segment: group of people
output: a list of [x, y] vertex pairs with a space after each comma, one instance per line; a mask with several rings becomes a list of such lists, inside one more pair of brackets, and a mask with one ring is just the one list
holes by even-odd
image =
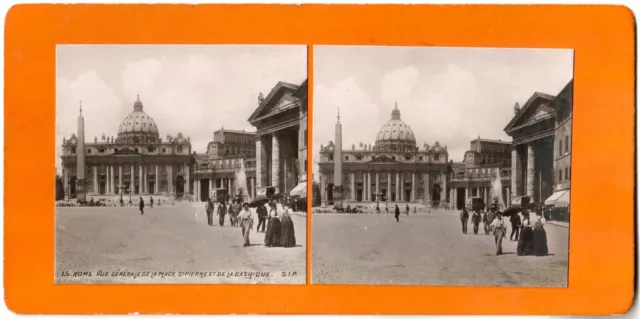
[[[287, 208], [285, 207], [281, 217], [278, 216], [277, 204], [273, 200], [268, 203], [269, 209], [268, 213], [266, 205], [259, 205], [256, 209], [256, 214], [258, 218], [258, 223], [256, 228], [256, 232], [265, 232], [265, 245], [268, 247], [295, 247], [296, 243], [294, 226]], [[217, 212], [219, 219], [219, 226], [224, 227], [225, 217], [228, 213], [231, 227], [241, 227], [244, 243], [244, 247], [250, 247], [250, 239], [249, 235], [253, 228], [255, 222], [248, 203], [240, 203], [240, 200], [234, 200], [227, 209], [226, 203], [222, 202], [218, 204]], [[206, 205], [207, 221], [209, 226], [213, 226], [213, 217], [214, 205], [213, 201], [209, 198]]]
[[[509, 219], [511, 226], [510, 241], [518, 241], [517, 250], [519, 256], [531, 255], [540, 256], [547, 256], [548, 250], [546, 232], [544, 228], [545, 218], [534, 213], [535, 221], [532, 222], [528, 210], [523, 212], [511, 215]], [[484, 231], [486, 235], [493, 234], [496, 247], [496, 255], [503, 255], [502, 242], [507, 233], [507, 223], [500, 212], [493, 208], [485, 212], [477, 210], [473, 212], [471, 218], [474, 234], [478, 234], [481, 221], [484, 226]], [[467, 233], [467, 226], [469, 218], [469, 211], [464, 207], [460, 215], [463, 235]]]

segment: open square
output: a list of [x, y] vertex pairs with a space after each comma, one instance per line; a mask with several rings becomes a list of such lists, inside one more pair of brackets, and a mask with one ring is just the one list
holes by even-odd
[[[297, 246], [292, 248], [268, 248], [264, 246], [264, 233], [253, 230], [250, 234], [251, 246], [244, 249], [241, 228], [228, 226], [228, 215], [224, 227], [219, 227], [216, 215], [214, 226], [208, 226], [203, 204], [182, 203], [171, 206], [147, 208], [142, 216], [136, 207], [110, 207], [56, 208], [56, 283], [259, 283], [302, 284], [306, 282], [306, 218], [295, 214], [291, 216], [294, 223]], [[109, 276], [98, 276], [99, 270]], [[82, 275], [74, 277], [74, 272], [82, 272]], [[69, 272], [69, 276], [61, 276], [64, 271]], [[115, 272], [122, 273], [115, 276], [110, 275]], [[252, 214], [256, 220], [255, 212], [252, 208]], [[142, 272], [148, 272], [148, 276], [143, 276]]]
[[422, 209], [408, 215], [402, 214], [398, 223], [392, 214], [313, 214], [312, 284], [356, 284], [411, 285], [472, 286], [567, 286], [568, 264], [568, 227], [550, 224], [545, 225], [548, 241], [549, 255], [543, 257], [516, 255], [517, 241], [509, 241], [510, 228], [503, 243], [504, 255], [495, 256], [494, 236], [485, 235], [481, 223], [479, 235], [474, 235], [471, 222], [468, 234], [463, 234], [460, 220], [457, 212], [449, 210]]

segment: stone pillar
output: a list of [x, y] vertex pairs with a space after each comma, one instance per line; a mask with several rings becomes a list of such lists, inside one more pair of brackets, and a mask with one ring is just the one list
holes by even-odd
[[122, 194], [122, 190], [123, 191], [121, 187], [124, 185], [122, 175], [122, 166], [120, 163], [118, 166], [118, 178], [119, 176], [118, 184], [119, 188], [118, 189], [118, 193]]
[[320, 185], [321, 191], [320, 189], [321, 197], [321, 205], [326, 205], [327, 196], [326, 187], [326, 178], [321, 172], [320, 175]]
[[430, 195], [431, 195], [430, 191], [431, 189], [430, 178], [430, 174], [428, 173], [423, 173], [424, 187], [425, 197], [424, 195], [425, 203], [428, 204], [430, 206], [431, 199]]
[[159, 170], [159, 166], [157, 163], [154, 168], [155, 168], [155, 189], [154, 193], [156, 193], [156, 194], [160, 192], [159, 183], [160, 179]]
[[105, 165], [105, 194], [110, 194], [110, 179], [109, 175], [110, 173], [109, 166], [107, 165]]
[[272, 135], [272, 159], [271, 186], [275, 187], [275, 192], [278, 193], [280, 192], [279, 178], [280, 174], [280, 158], [279, 141], [277, 136], [274, 132]]
[[143, 187], [145, 195], [149, 193], [148, 184], [148, 164], [145, 163], [143, 167], [143, 171], [144, 183]]
[[375, 189], [376, 201], [379, 201], [380, 188], [379, 179], [380, 176], [379, 172], [376, 171], [375, 174], [376, 179], [375, 182]]
[[441, 199], [441, 203], [446, 203], [447, 201], [446, 194], [447, 196], [447, 176], [446, 172], [443, 171], [441, 174], [442, 182], [442, 189], [443, 189], [442, 193], [443, 195]]
[[167, 165], [167, 174], [168, 188], [168, 192], [169, 194], [173, 194], [174, 190], [173, 189], [174, 178], [173, 177], [173, 168], [172, 164], [168, 164], [170, 165]]
[[185, 165], [186, 171], [185, 173], [186, 177], [186, 193], [189, 194], [191, 193], [190, 173], [190, 167], [187, 162]]
[[457, 208], [457, 188], [452, 188], [452, 197], [451, 206], [453, 210], [456, 210]]
[[510, 189], [508, 188], [506, 188], [506, 196], [505, 201], [505, 205], [508, 209], [511, 205], [510, 194]]
[[93, 171], [93, 192], [97, 194], [99, 194], [98, 173], [98, 169], [97, 164], [95, 167], [94, 165], [92, 169]]
[[142, 163], [139, 166], [139, 184], [138, 191], [139, 189], [139, 194], [144, 194], [144, 178], [143, 174], [144, 166]]
[[63, 179], [64, 189], [65, 199], [68, 199], [68, 192], [70, 192], [69, 178], [68, 174], [68, 170], [65, 168], [63, 168]]
[[519, 191], [519, 184], [521, 183], [522, 171], [521, 163], [517, 149], [515, 145], [511, 151], [511, 190], [514, 196], [518, 196], [523, 195]]
[[131, 194], [135, 194], [134, 189], [135, 191], [135, 170], [134, 163], [131, 164], [130, 178], [130, 182], [129, 191]]
[[396, 183], [395, 192], [396, 194], [395, 198], [395, 202], [400, 202], [400, 172], [396, 172]]
[[[412, 187], [411, 196], [411, 200], [413, 203], [416, 199], [416, 179], [415, 172], [412, 172]], [[446, 194], [446, 189], [445, 192]]]
[[350, 182], [351, 192], [351, 199], [352, 201], [356, 201], [356, 197], [355, 180], [355, 172], [352, 172], [350, 178], [351, 178]]
[[252, 200], [255, 197], [254, 192], [254, 180], [253, 178], [249, 178], [249, 190], [248, 188], [247, 193], [250, 197]]
[[403, 202], [405, 200], [404, 189], [404, 175], [401, 171], [400, 174], [400, 189], [399, 202]]
[[466, 206], [467, 199], [468, 199], [470, 195], [470, 191], [469, 187], [466, 187], [465, 190], [465, 194], [464, 203], [465, 203], [464, 205]]
[[533, 146], [529, 143], [527, 146], [527, 164], [526, 191], [526, 195], [530, 197], [530, 201], [531, 203], [535, 202], [534, 196], [535, 186], [535, 158]]
[[392, 180], [391, 173], [389, 170], [387, 178], [387, 201], [391, 201], [391, 194], [392, 194], [391, 190]]
[[364, 178], [366, 182], [365, 185], [365, 199], [366, 201], [370, 201], [371, 199], [371, 181], [370, 172], [368, 171], [364, 173]]

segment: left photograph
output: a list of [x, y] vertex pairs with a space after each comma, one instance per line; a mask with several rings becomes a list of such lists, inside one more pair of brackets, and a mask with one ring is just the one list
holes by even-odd
[[209, 283], [232, 284], [306, 284], [307, 182], [307, 46], [277, 45], [58, 45], [56, 49], [55, 204], [55, 284]]

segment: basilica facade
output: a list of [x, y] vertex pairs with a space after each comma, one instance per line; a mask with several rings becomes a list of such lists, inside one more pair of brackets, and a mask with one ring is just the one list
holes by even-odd
[[63, 139], [61, 156], [63, 181], [66, 198], [77, 198], [83, 200], [93, 197], [101, 198], [117, 195], [151, 195], [169, 198], [181, 198], [192, 194], [194, 157], [192, 153], [190, 139], [179, 133], [175, 136], [167, 135], [165, 139], [160, 138], [159, 130], [153, 118], [144, 111], [143, 104], [138, 97], [134, 103], [132, 112], [125, 117], [120, 124], [116, 137], [110, 136], [94, 137], [92, 143], [84, 140], [84, 119], [81, 106], [78, 121], [78, 133]]
[[[342, 146], [342, 124], [339, 117], [336, 126], [335, 142], [331, 141], [326, 145], [322, 145], [318, 159], [321, 197], [322, 205], [334, 205], [338, 201], [361, 203], [386, 201], [397, 203], [402, 202], [423, 203], [432, 207], [446, 207], [448, 202], [447, 192], [451, 169], [446, 145], [441, 145], [437, 141], [432, 145], [425, 143], [420, 148], [417, 144], [412, 128], [402, 120], [400, 111], [396, 103], [388, 121], [382, 125], [376, 136], [374, 144], [358, 144], [345, 149]], [[356, 123], [345, 123], [345, 125], [359, 125]]]

